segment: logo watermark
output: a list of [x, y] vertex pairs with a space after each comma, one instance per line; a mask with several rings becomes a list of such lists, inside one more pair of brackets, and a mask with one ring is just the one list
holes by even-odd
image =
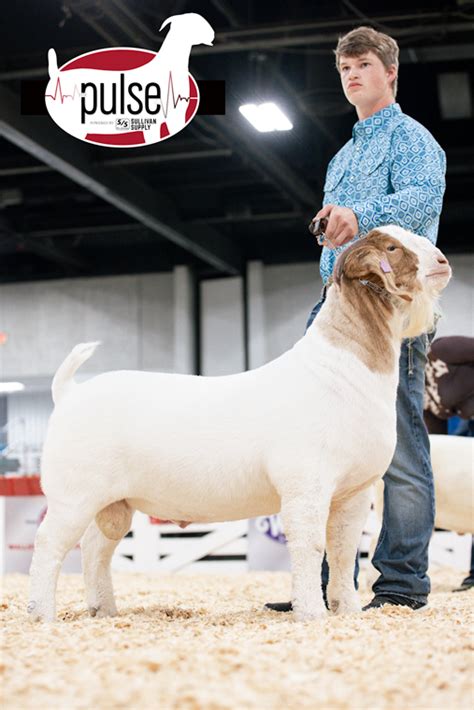
[[45, 103], [50, 116], [64, 131], [83, 141], [104, 146], [125, 148], [149, 145], [169, 138], [185, 128], [195, 116], [199, 105], [199, 89], [196, 81], [189, 72], [189, 58], [193, 45], [200, 44], [212, 45], [215, 31], [203, 17], [194, 12], [169, 17], [161, 26], [160, 31], [169, 26], [169, 31], [158, 52], [142, 49], [125, 47], [100, 49], [79, 56], [58, 68], [55, 49], [48, 51], [49, 79], [45, 94]]

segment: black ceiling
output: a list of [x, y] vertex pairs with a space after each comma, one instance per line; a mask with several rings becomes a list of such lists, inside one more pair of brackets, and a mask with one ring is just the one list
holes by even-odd
[[[470, 118], [442, 119], [438, 91], [439, 73], [468, 73], [472, 92], [474, 69], [474, 0], [425, 1], [308, 0], [106, 0], [27, 0], [2, 5], [0, 77], [0, 282], [168, 270], [177, 264], [191, 264], [202, 277], [240, 273], [249, 259], [261, 259], [268, 263], [317, 260], [319, 249], [307, 230], [307, 223], [320, 206], [325, 169], [329, 159], [350, 136], [355, 114], [342, 95], [332, 53], [338, 35], [362, 23], [384, 29], [397, 38], [402, 49], [398, 99], [404, 111], [426, 125], [446, 151], [448, 160], [447, 188], [438, 244], [448, 253], [469, 251], [474, 221], [474, 152], [472, 110]], [[199, 79], [226, 80], [226, 115], [197, 116], [184, 131], [167, 141], [145, 148], [128, 150], [96, 147], [69, 137], [46, 116], [20, 115], [19, 98], [27, 80], [47, 80], [47, 49], [55, 47], [60, 65], [81, 53], [108, 46], [139, 46], [158, 50], [165, 33], [157, 33], [167, 16], [191, 11], [201, 13], [217, 31], [214, 47], [193, 47], [189, 71]], [[256, 99], [274, 99], [285, 108], [295, 126], [291, 132], [258, 134], [238, 112], [239, 105]]]

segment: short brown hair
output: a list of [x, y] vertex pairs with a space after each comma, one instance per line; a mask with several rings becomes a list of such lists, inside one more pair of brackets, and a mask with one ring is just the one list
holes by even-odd
[[[399, 48], [397, 42], [393, 38], [386, 34], [366, 26], [361, 26], [340, 37], [336, 48], [334, 52], [336, 56], [336, 66], [339, 72], [339, 64], [341, 56], [355, 57], [360, 56], [366, 52], [371, 51], [378, 57], [387, 69], [392, 65], [395, 65], [398, 71], [399, 61]], [[396, 97], [398, 85], [398, 77], [396, 77], [392, 85], [393, 95]]]

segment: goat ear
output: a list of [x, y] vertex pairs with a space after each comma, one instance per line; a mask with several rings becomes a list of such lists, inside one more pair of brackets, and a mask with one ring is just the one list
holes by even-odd
[[341, 286], [342, 275], [350, 279], [357, 278], [363, 278], [366, 273], [367, 269], [363, 263], [365, 259], [366, 253], [370, 252], [372, 247], [364, 243], [360, 240], [349, 247], [339, 254], [336, 261], [333, 274], [335, 285]]
[[172, 16], [168, 18], [167, 18], [162, 24], [159, 31], [161, 32], [167, 25], [171, 24], [171, 23], [176, 17], [177, 16]]
[[346, 262], [348, 258], [357, 247], [360, 247], [360, 243], [356, 242], [355, 244], [350, 246], [342, 252], [338, 256], [334, 267], [333, 276], [334, 283], [338, 286], [340, 286], [342, 277], [345, 273], [345, 268]]
[[410, 263], [405, 260], [405, 268], [403, 274], [397, 274], [393, 271], [391, 266], [385, 257], [382, 257], [379, 262], [379, 270], [377, 274], [381, 279], [386, 290], [390, 293], [408, 302], [413, 302], [413, 297], [408, 290], [408, 283], [412, 284], [416, 290], [416, 285], [417, 267], [416, 262]]
[[[341, 254], [336, 263], [334, 274], [335, 282], [340, 284], [343, 275], [349, 280], [360, 279], [366, 279], [384, 288], [390, 293], [406, 301], [410, 302], [414, 299], [407, 290], [406, 284], [398, 284], [395, 273], [384, 256], [376, 246], [370, 243], [360, 244], [349, 248]], [[416, 265], [412, 276], [416, 277]]]

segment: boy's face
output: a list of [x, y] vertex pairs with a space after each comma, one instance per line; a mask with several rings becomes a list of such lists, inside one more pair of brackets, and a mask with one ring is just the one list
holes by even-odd
[[341, 56], [339, 62], [339, 70], [343, 89], [348, 102], [357, 107], [366, 107], [372, 105], [389, 96], [393, 99], [392, 85], [397, 73], [396, 67], [392, 64], [388, 70], [379, 58], [371, 50], [357, 57]]

